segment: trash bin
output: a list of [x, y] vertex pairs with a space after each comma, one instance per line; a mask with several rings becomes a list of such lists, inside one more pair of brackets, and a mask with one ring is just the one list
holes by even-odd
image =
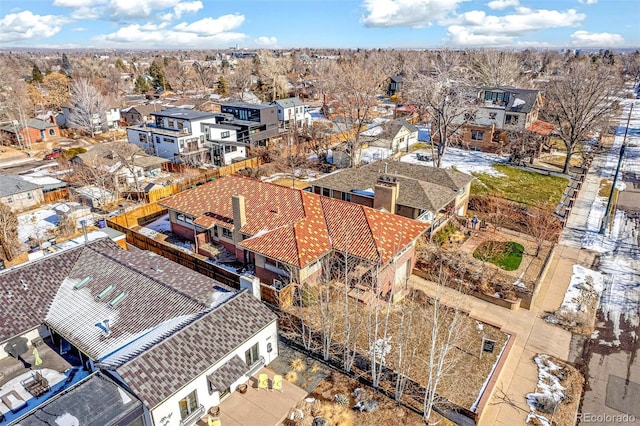
[[101, 229], [105, 228], [106, 226], [106, 219], [102, 218], [97, 221], [97, 227]]

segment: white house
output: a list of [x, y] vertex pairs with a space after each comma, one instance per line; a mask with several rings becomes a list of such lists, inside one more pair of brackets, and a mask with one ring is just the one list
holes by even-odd
[[127, 128], [128, 141], [138, 146], [146, 152], [169, 160], [176, 163], [200, 164], [204, 162], [202, 157], [207, 155], [209, 149], [204, 144], [206, 135], [202, 125], [206, 122], [215, 122], [216, 113], [198, 111], [182, 108], [173, 108], [151, 113], [154, 122], [150, 124], [144, 124]]
[[206, 139], [205, 144], [210, 150], [211, 159], [214, 165], [219, 166], [223, 166], [231, 164], [235, 160], [241, 160], [246, 159], [246, 144], [242, 142], [238, 141], [238, 135], [239, 127], [228, 124], [205, 124], [204, 127], [206, 131]]
[[[134, 423], [141, 425], [188, 426], [195, 424], [211, 406], [215, 406], [239, 385], [278, 356], [276, 315], [248, 290], [236, 291], [208, 277], [150, 252], [123, 250], [110, 240], [102, 238], [0, 273], [5, 294], [3, 320], [0, 324], [0, 358], [9, 371], [23, 370], [26, 378], [33, 374], [18, 357], [39, 347], [42, 354], [46, 352], [45, 367], [56, 368], [49, 360], [58, 349], [75, 355], [73, 368], [51, 373], [64, 380], [71, 369], [86, 376], [87, 372], [103, 371], [142, 403], [144, 409]], [[55, 395], [50, 391], [37, 400], [11, 411], [14, 418], [25, 414]], [[9, 409], [0, 404], [0, 414], [7, 414]], [[31, 397], [22, 392], [25, 401]]]
[[311, 122], [311, 115], [306, 110], [304, 105], [300, 99], [296, 97], [277, 100], [271, 103], [277, 107], [278, 115], [278, 120], [281, 128], [287, 129], [295, 125], [298, 128], [302, 128], [305, 126], [309, 126]]
[[389, 149], [393, 152], [407, 152], [411, 146], [418, 142], [418, 128], [412, 124], [403, 119], [396, 119], [383, 124], [383, 130], [376, 137], [371, 137], [371, 141], [368, 143], [372, 146]]

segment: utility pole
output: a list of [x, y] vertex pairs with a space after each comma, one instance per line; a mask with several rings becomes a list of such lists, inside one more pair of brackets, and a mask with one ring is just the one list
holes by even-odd
[[605, 230], [609, 223], [610, 219], [610, 211], [614, 194], [615, 189], [626, 147], [626, 143], [629, 126], [634, 104], [632, 102], [629, 112], [622, 145], [620, 149], [619, 157], [613, 181], [611, 190], [609, 195], [607, 204], [604, 216], [602, 220], [600, 229], [599, 233], [604, 235]]

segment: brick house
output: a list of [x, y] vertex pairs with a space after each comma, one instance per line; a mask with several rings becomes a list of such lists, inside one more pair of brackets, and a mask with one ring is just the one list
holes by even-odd
[[360, 269], [379, 285], [380, 293], [389, 296], [394, 284], [403, 283], [406, 287], [406, 281], [415, 263], [415, 243], [420, 236], [428, 230], [429, 224], [349, 202], [239, 176], [227, 176], [163, 200], [159, 204], [168, 209], [172, 232], [192, 240], [197, 235], [200, 254], [208, 255], [208, 244], [221, 245], [234, 254], [237, 260], [246, 264], [264, 284], [278, 288], [293, 283], [316, 283], [325, 270], [327, 261], [337, 254], [359, 260]]
[[523, 89], [507, 86], [498, 86], [496, 87], [482, 87], [478, 94], [478, 100], [479, 106], [475, 112], [467, 114], [464, 118], [467, 122], [462, 129], [462, 144], [465, 148], [489, 152], [499, 152], [507, 146], [514, 135], [521, 134], [526, 131], [536, 132], [536, 129], [544, 125], [538, 119], [538, 114], [543, 102], [540, 90]]
[[48, 121], [37, 119], [29, 119], [23, 124], [8, 125], [0, 128], [0, 132], [12, 143], [16, 144], [20, 143], [25, 144], [35, 143], [45, 141], [60, 136], [60, 132], [59, 128], [55, 122]]
[[435, 231], [454, 215], [465, 216], [467, 209], [471, 183], [474, 177], [456, 170], [436, 168], [424, 165], [395, 161], [371, 163], [356, 169], [342, 169], [313, 181], [313, 193], [343, 200], [373, 208], [382, 209], [400, 216], [427, 222], [431, 225], [430, 232]]

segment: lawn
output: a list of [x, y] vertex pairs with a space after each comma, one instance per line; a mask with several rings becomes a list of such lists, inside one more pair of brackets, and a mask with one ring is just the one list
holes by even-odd
[[509, 242], [503, 243], [495, 241], [490, 241], [482, 244], [474, 251], [473, 255], [476, 259], [483, 260], [496, 265], [507, 271], [513, 271], [518, 269], [521, 263], [524, 251], [524, 246], [515, 242]]
[[472, 195], [485, 195], [493, 193], [512, 201], [529, 205], [534, 205], [538, 203], [544, 203], [555, 204], [560, 201], [562, 194], [565, 190], [568, 183], [568, 179], [554, 176], [548, 176], [515, 168], [502, 164], [494, 164], [494, 168], [505, 176], [497, 176], [481, 173], [476, 173], [472, 174], [478, 179], [473, 181], [471, 191]]

